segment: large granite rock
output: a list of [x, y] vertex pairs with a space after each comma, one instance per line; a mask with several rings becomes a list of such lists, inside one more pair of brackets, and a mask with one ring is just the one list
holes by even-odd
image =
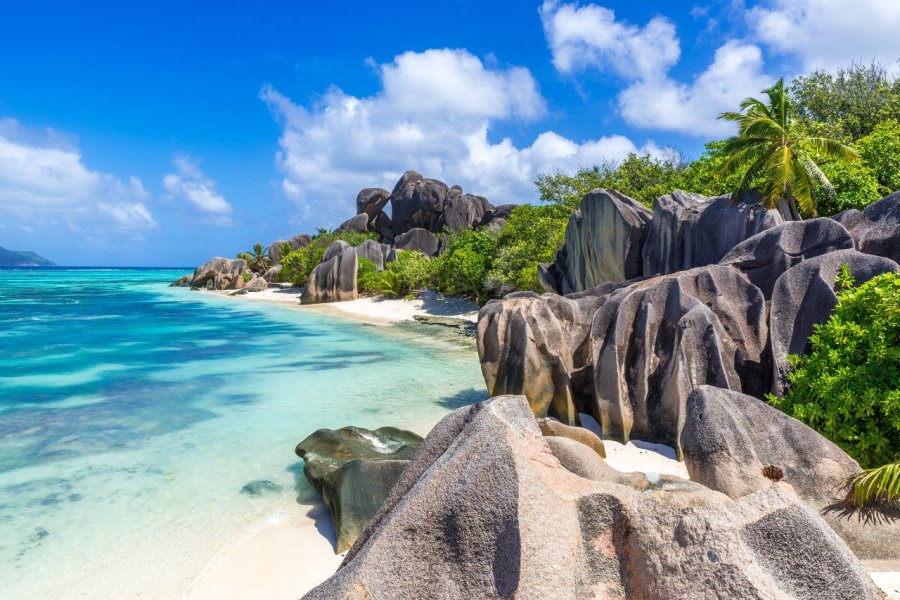
[[358, 193], [356, 201], [356, 210], [357, 214], [366, 213], [369, 218], [369, 222], [374, 221], [388, 203], [390, 199], [390, 192], [381, 188], [365, 188]]
[[248, 292], [260, 292], [264, 291], [268, 288], [268, 284], [266, 279], [262, 276], [258, 275], [255, 275], [245, 284], [244, 289]]
[[788, 269], [804, 260], [839, 250], [854, 248], [853, 239], [848, 231], [840, 224], [830, 218], [817, 218], [804, 221], [785, 222], [753, 236], [731, 249], [718, 264], [732, 266], [744, 272], [752, 283], [762, 290], [766, 300], [770, 299], [777, 279]]
[[444, 209], [444, 203], [449, 191], [448, 186], [442, 182], [432, 179], [427, 179], [415, 171], [407, 171], [397, 183], [390, 196], [393, 234], [398, 236], [414, 228], [419, 228], [435, 232], [437, 222]]
[[314, 268], [301, 295], [301, 303], [306, 304], [331, 302], [336, 301], [352, 300], [358, 298], [357, 281], [358, 259], [356, 250], [345, 242], [339, 240], [333, 243], [326, 252], [322, 263]]
[[377, 271], [384, 270], [387, 259], [391, 252], [391, 246], [379, 243], [373, 240], [367, 240], [355, 248], [358, 258], [364, 258], [374, 263]]
[[591, 449], [595, 454], [601, 458], [605, 458], [606, 454], [605, 447], [602, 440], [594, 433], [588, 429], [583, 427], [574, 427], [549, 418], [543, 418], [537, 420], [540, 431], [544, 437], [559, 437], [574, 441]]
[[494, 231], [499, 231], [503, 226], [513, 211], [518, 205], [514, 204], [503, 204], [490, 209], [486, 209], [480, 225]]
[[698, 385], [710, 384], [760, 395], [767, 391], [772, 367], [765, 353], [767, 335], [766, 308], [762, 293], [734, 269], [713, 265], [641, 281], [611, 292], [593, 315], [590, 336], [594, 391], [587, 410], [602, 424], [604, 435], [622, 440], [637, 438], [678, 447], [678, 438], [688, 394]]
[[368, 230], [369, 222], [369, 216], [365, 213], [360, 213], [353, 217], [342, 223], [338, 229], [340, 231], [363, 233]]
[[242, 259], [229, 259], [221, 257], [215, 257], [196, 269], [193, 274], [190, 286], [194, 288], [202, 288], [216, 290], [237, 290], [244, 287], [244, 274], [248, 268], [247, 262]]
[[449, 191], [445, 201], [443, 211], [437, 221], [435, 231], [442, 232], [445, 228], [452, 232], [467, 228], [474, 228], [480, 225], [486, 212], [495, 209], [486, 198], [469, 194], [464, 194], [461, 187], [453, 186]]
[[771, 346], [774, 365], [773, 391], [780, 396], [786, 385], [786, 375], [790, 367], [786, 359], [789, 354], [802, 354], [809, 351], [808, 339], [815, 325], [826, 322], [837, 303], [835, 280], [842, 265], [847, 265], [858, 286], [879, 274], [900, 270], [900, 266], [890, 259], [850, 250], [840, 250], [806, 260], [787, 270], [778, 278], [774, 286], [771, 301], [769, 322]]
[[652, 213], [637, 201], [610, 189], [596, 189], [584, 197], [578, 210], [571, 216], [566, 229], [566, 241], [564, 246], [558, 251], [552, 264], [542, 265], [539, 274], [540, 282], [550, 291], [562, 294], [583, 291], [602, 283], [623, 281], [642, 276], [642, 250]]
[[536, 416], [552, 416], [568, 424], [577, 424], [579, 408], [593, 393], [593, 369], [590, 361], [589, 338], [591, 318], [603, 297], [599, 287], [597, 295], [576, 299], [553, 295], [539, 296], [531, 292], [512, 293], [503, 300], [488, 302], [479, 312], [476, 333], [476, 339], [482, 370], [488, 391], [491, 395], [520, 394], [526, 396]]
[[193, 277], [192, 275], [186, 275], [173, 282], [169, 284], [169, 287], [190, 287]]
[[411, 250], [420, 252], [429, 257], [433, 257], [437, 255], [439, 250], [439, 240], [435, 235], [426, 229], [418, 228], [413, 228], [396, 237], [394, 241], [395, 248], [398, 250]]
[[767, 210], [758, 203], [733, 203], [730, 195], [711, 197], [679, 191], [659, 197], [654, 203], [653, 212], [642, 254], [644, 276], [664, 274], [717, 263], [735, 246], [750, 237], [783, 222], [781, 215], [777, 210]]
[[331, 515], [336, 535], [336, 553], [342, 553], [351, 546], [377, 511], [421, 443], [422, 438], [411, 432], [390, 427], [379, 428], [373, 431], [355, 427], [346, 427], [336, 430], [320, 429], [298, 444], [295, 453], [305, 460], [304, 473], [308, 481], [322, 497]]
[[[621, 476], [599, 466], [596, 454], [562, 438], [543, 438], [524, 397], [503, 397], [459, 409], [446, 417], [430, 433], [336, 573], [304, 597], [311, 599], [432, 599], [511, 598], [526, 600], [601, 598], [658, 598], [663, 599], [762, 598], [872, 599], [882, 597], [850, 551], [820, 518], [783, 485], [775, 485], [735, 501], [700, 485], [673, 477]], [[557, 451], [574, 450], [569, 466], [595, 478], [580, 477], [563, 466], [546, 441], [551, 440]]]
[[281, 272], [283, 270], [283, 266], [281, 264], [277, 264], [266, 271], [262, 276], [264, 280], [268, 283], [274, 283], [279, 281]]
[[687, 414], [681, 437], [685, 463], [691, 479], [736, 499], [768, 489], [778, 481], [789, 484], [802, 500], [822, 516], [845, 541], [860, 560], [900, 560], [900, 514], [881, 513], [876, 507], [865, 513], [854, 513], [842, 505], [844, 481], [861, 470], [859, 465], [837, 446], [804, 424], [755, 398], [731, 391], [709, 386], [700, 386], [692, 392], [687, 403]]
[[862, 252], [888, 258], [900, 263], [900, 190], [866, 207], [863, 212], [853, 209], [843, 212], [832, 217], [848, 229], [856, 243], [856, 248]]
[[280, 264], [284, 248], [285, 250], [285, 245], [290, 245], [287, 240], [276, 240], [269, 245], [267, 251], [270, 264], [276, 266]]
[[309, 234], [298, 234], [289, 239], [288, 243], [293, 249], [297, 249], [309, 246], [312, 242], [312, 236]]

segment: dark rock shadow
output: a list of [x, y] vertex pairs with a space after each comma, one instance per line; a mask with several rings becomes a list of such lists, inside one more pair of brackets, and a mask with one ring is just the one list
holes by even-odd
[[306, 515], [313, 520], [318, 532], [329, 541], [333, 549], [336, 549], [336, 536], [330, 514], [322, 499], [315, 491], [306, 479], [303, 471], [305, 462], [301, 460], [291, 465], [286, 469], [294, 476], [294, 487], [296, 494], [296, 502], [301, 505], [314, 505]]
[[437, 403], [443, 407], [453, 410], [465, 406], [488, 400], [491, 397], [485, 389], [470, 388], [466, 390], [462, 390], [450, 396], [446, 396], [438, 399]]
[[842, 502], [836, 502], [836, 503], [823, 507], [820, 512], [823, 515], [829, 515], [848, 522], [855, 521], [867, 525], [887, 525], [900, 522], [900, 508], [895, 506], [883, 505], [874, 505], [861, 508], [850, 507]]

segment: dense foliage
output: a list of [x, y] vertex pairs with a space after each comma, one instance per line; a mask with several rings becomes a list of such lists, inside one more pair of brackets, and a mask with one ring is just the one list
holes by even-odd
[[844, 449], [866, 468], [900, 461], [900, 274], [889, 273], [878, 276], [855, 288], [847, 268], [843, 267], [839, 279], [838, 304], [827, 322], [817, 326], [810, 340], [812, 351], [807, 355], [789, 357], [792, 369], [788, 375], [790, 386], [783, 398], [768, 398], [777, 407], [812, 427]]
[[492, 265], [487, 275], [485, 286], [492, 297], [499, 297], [516, 290], [544, 291], [538, 280], [538, 264], [551, 262], [557, 250], [563, 245], [568, 218], [552, 206], [521, 205], [515, 208], [498, 234], [496, 253]]
[[398, 250], [396, 254], [396, 260], [386, 264], [384, 270], [377, 272], [375, 264], [364, 258], [360, 259], [358, 269], [357, 284], [359, 292], [377, 294], [396, 297], [407, 297], [430, 285], [433, 277], [435, 263], [423, 254], [416, 251]]
[[311, 245], [293, 250], [281, 257], [282, 270], [280, 276], [282, 281], [287, 281], [295, 285], [301, 285], [305, 284], [313, 269], [320, 263], [325, 252], [332, 243], [339, 240], [345, 241], [353, 246], [357, 246], [368, 239], [377, 239], [377, 234], [369, 232], [365, 233], [348, 232], [344, 231], [336, 232], [320, 231], [312, 240]]
[[486, 287], [486, 277], [492, 265], [497, 248], [497, 235], [489, 229], [464, 229], [449, 235], [442, 253], [435, 259], [434, 278], [435, 288], [449, 294], [472, 295], [478, 303], [487, 298]]

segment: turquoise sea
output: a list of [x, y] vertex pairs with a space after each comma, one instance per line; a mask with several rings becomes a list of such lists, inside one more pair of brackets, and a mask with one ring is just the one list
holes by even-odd
[[[486, 397], [476, 354], [472, 349], [418, 337], [390, 328], [356, 323], [301, 310], [166, 287], [184, 270], [37, 269], [1, 271], [0, 300], [0, 599], [138, 597], [171, 597], [243, 528], [260, 519], [314, 500], [293, 450], [297, 442], [320, 427], [393, 425], [423, 431], [454, 407]], [[240, 493], [245, 483], [267, 479], [281, 489], [256, 496]]]

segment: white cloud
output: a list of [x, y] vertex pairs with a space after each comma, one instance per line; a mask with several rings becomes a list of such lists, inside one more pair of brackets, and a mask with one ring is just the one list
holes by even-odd
[[205, 175], [197, 165], [185, 156], [178, 156], [171, 161], [177, 172], [168, 174], [163, 177], [163, 188], [174, 197], [186, 199], [194, 208], [204, 215], [207, 221], [219, 225], [233, 225], [232, 220], [229, 216], [233, 209], [227, 200], [215, 190], [215, 181]]
[[102, 237], [98, 232], [112, 233], [117, 232], [132, 234], [157, 227], [156, 223], [146, 205], [149, 195], [138, 178], [132, 176], [126, 183], [113, 175], [91, 170], [84, 165], [81, 154], [77, 147], [63, 140], [59, 134], [51, 130], [33, 130], [22, 127], [15, 119], [0, 119], [0, 214], [16, 219], [22, 227], [28, 228], [32, 225], [63, 225], [74, 231], [89, 232], [92, 237]]
[[616, 21], [614, 11], [604, 7], [592, 4], [581, 7], [576, 4], [562, 4], [553, 0], [546, 0], [540, 10], [546, 36], [552, 52], [554, 65], [560, 73], [570, 74], [590, 68], [611, 69], [621, 76], [631, 79], [651, 78], [662, 75], [672, 66], [677, 63], [680, 56], [680, 47], [674, 25], [664, 17], [654, 17], [643, 28]]
[[797, 56], [806, 70], [821, 68], [832, 69], [854, 61], [865, 62], [876, 60], [888, 65], [895, 65], [900, 57], [900, 44], [898, 40], [900, 29], [900, 2], [894, 0], [772, 0], [764, 6], [755, 7], [748, 12], [748, 19], [758, 38], [777, 52]]
[[680, 42], [674, 25], [664, 17], [655, 17], [642, 27], [617, 21], [613, 10], [594, 4], [581, 6], [548, 0], [541, 6], [541, 15], [547, 40], [553, 55], [554, 66], [562, 75], [571, 75], [591, 69], [611, 72], [630, 83], [618, 95], [619, 111], [626, 122], [634, 126], [675, 131], [698, 136], [722, 135], [732, 130], [728, 125], [717, 120], [718, 113], [735, 108], [743, 98], [755, 94], [772, 82], [764, 73], [762, 55], [759, 47], [727, 40], [716, 52], [712, 64], [689, 83], [676, 82], [667, 73], [680, 59]]
[[299, 206], [301, 219], [334, 226], [352, 213], [357, 192], [364, 187], [381, 186], [390, 190], [405, 170], [412, 169], [490, 198], [495, 203], [529, 201], [537, 196], [532, 182], [538, 173], [556, 169], [571, 169], [624, 158], [629, 152], [658, 150], [651, 142], [640, 148], [621, 135], [580, 142], [569, 140], [549, 130], [539, 135], [532, 144], [519, 148], [508, 138], [493, 143], [487, 135], [493, 123], [505, 119], [533, 119], [545, 113], [545, 103], [528, 69], [490, 67], [466, 51], [444, 49], [398, 55], [392, 63], [378, 67], [383, 88], [374, 96], [359, 98], [332, 87], [316, 104], [308, 108], [298, 105], [268, 85], [260, 93], [283, 127], [277, 161], [285, 176], [281, 186], [285, 195]]

